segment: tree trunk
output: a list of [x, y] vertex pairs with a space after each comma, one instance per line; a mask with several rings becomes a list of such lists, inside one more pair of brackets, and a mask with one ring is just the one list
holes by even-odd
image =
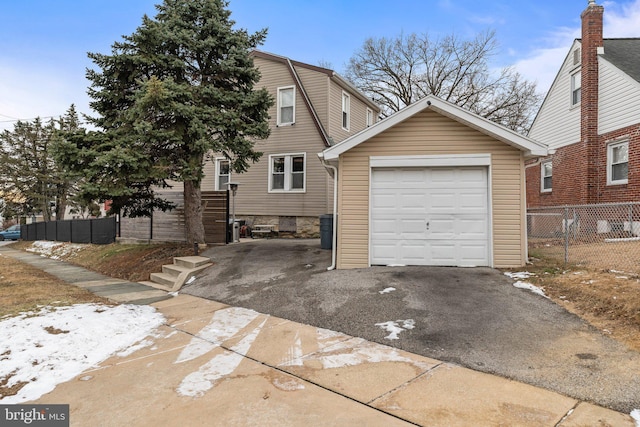
[[184, 180], [184, 211], [186, 234], [186, 239], [189, 244], [199, 243], [205, 243], [205, 239], [204, 228], [202, 220], [201, 189], [198, 181]]

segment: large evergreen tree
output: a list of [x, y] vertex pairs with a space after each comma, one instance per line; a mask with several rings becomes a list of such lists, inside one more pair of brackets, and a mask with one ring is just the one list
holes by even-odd
[[91, 120], [102, 130], [70, 138], [62, 149], [70, 160], [74, 159], [88, 177], [83, 190], [88, 196], [114, 200], [113, 208], [131, 216], [147, 215], [155, 208], [167, 209], [169, 205], [154, 194], [154, 188], [167, 186], [170, 180], [182, 182], [184, 186], [184, 209], [187, 241], [204, 243], [200, 190], [205, 156], [211, 150], [224, 153], [229, 159], [234, 170], [239, 173], [244, 171], [262, 155], [253, 149], [255, 139], [267, 138], [269, 132], [267, 112], [273, 101], [265, 89], [253, 89], [260, 76], [249, 54], [266, 38], [266, 29], [250, 35], [244, 30], [234, 28], [226, 0], [163, 0], [154, 19], [143, 16], [142, 25], [132, 34], [113, 44], [111, 55], [89, 53], [90, 57], [100, 70], [88, 70], [87, 75], [92, 84], [88, 92], [94, 101], [90, 105], [100, 116]]

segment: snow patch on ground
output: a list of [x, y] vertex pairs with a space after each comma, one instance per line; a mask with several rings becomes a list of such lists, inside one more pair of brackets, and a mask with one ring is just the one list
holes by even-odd
[[34, 241], [29, 249], [28, 247], [25, 251], [37, 253], [52, 259], [59, 259], [74, 255], [82, 249], [83, 249], [83, 245], [70, 243], [49, 241]]
[[528, 272], [523, 272], [514, 272], [516, 273], [508, 272], [503, 273], [512, 279], [516, 280], [513, 284], [514, 287], [521, 289], [529, 290], [530, 291], [545, 298], [548, 298], [544, 292], [544, 290], [530, 283], [526, 282], [520, 279], [528, 279], [536, 274]]
[[390, 347], [375, 343], [369, 342], [361, 338], [352, 338], [348, 340], [339, 342], [320, 348], [318, 352], [312, 353], [304, 357], [304, 360], [315, 360], [320, 361], [324, 369], [335, 369], [350, 366], [355, 366], [367, 363], [398, 362], [408, 363], [424, 370], [428, 369], [429, 365], [418, 360], [414, 360], [403, 355], [400, 350]]
[[396, 290], [396, 288], [392, 287], [388, 287], [378, 293], [382, 294], [390, 293]]
[[[221, 353], [216, 355], [194, 372], [186, 376], [176, 390], [179, 395], [191, 397], [200, 397], [214, 386], [221, 379], [235, 371], [246, 355], [265, 324], [266, 318], [250, 331], [235, 345], [231, 348], [232, 352], [225, 350]], [[174, 363], [181, 363], [204, 355], [228, 340], [238, 335], [261, 314], [252, 310], [236, 307], [229, 307], [215, 312], [209, 324], [200, 330], [183, 350]]]
[[[379, 323], [374, 324], [390, 333], [384, 339], [395, 340], [399, 339], [398, 335], [402, 332], [406, 330], [413, 329], [415, 326], [415, 321], [412, 319], [405, 320], [389, 321], [385, 322]], [[399, 325], [402, 324], [402, 326]]]
[[165, 321], [164, 317], [151, 306], [126, 305], [110, 306], [101, 304], [78, 304], [60, 308], [44, 307], [36, 312], [28, 312], [0, 321], [0, 380], [8, 379], [6, 386], [10, 387], [19, 383], [26, 383], [15, 396], [0, 396], [0, 404], [13, 404], [33, 400], [53, 390], [57, 384], [70, 380], [84, 371], [94, 367], [107, 358], [138, 343], [149, 344], [144, 339]]

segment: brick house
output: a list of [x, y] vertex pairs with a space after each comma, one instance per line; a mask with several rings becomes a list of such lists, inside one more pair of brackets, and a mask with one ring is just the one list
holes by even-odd
[[640, 201], [640, 38], [603, 38], [603, 7], [591, 0], [582, 14], [582, 38], [575, 40], [536, 117], [528, 137], [548, 145], [550, 156], [528, 162], [526, 172], [527, 194], [527, 207], [531, 208], [548, 206], [592, 204], [618, 202]]

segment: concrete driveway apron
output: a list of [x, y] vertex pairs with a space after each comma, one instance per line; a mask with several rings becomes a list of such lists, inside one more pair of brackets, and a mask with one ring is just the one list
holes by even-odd
[[435, 359], [462, 365], [471, 369], [521, 381], [627, 413], [640, 406], [640, 354], [605, 336], [582, 320], [546, 298], [512, 286], [512, 280], [496, 270], [487, 268], [409, 267], [374, 267], [365, 269], [325, 271], [330, 262], [330, 251], [320, 249], [319, 240], [264, 239], [209, 249], [206, 253], [216, 264], [181, 292], [340, 332]]

